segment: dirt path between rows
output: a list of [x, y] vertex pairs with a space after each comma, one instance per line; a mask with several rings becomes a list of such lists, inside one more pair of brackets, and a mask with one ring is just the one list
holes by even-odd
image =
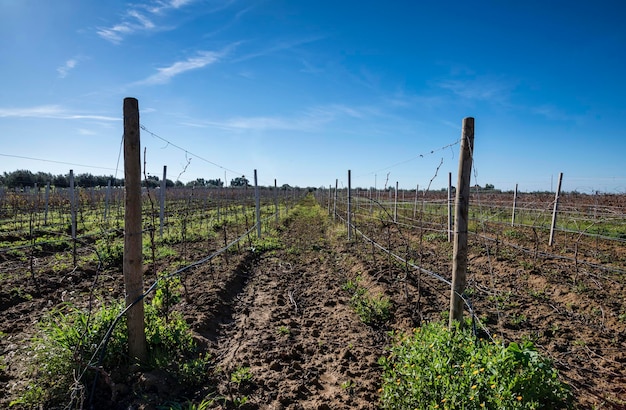
[[377, 409], [377, 393], [380, 375], [377, 362], [385, 342], [381, 330], [375, 330], [360, 321], [350, 306], [349, 294], [341, 288], [345, 283], [345, 260], [329, 244], [326, 217], [315, 212], [309, 215], [294, 215], [286, 224], [286, 228], [282, 235], [282, 248], [264, 253], [253, 266], [241, 291], [235, 298], [231, 319], [224, 318], [214, 351], [217, 394], [226, 399], [222, 408], [234, 407], [272, 409]]

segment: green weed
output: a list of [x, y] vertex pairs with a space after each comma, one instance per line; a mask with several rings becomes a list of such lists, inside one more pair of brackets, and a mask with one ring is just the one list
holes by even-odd
[[[20, 397], [12, 405], [21, 404], [32, 406], [56, 407], [62, 404], [66, 408], [78, 408], [88, 395], [99, 364], [107, 374], [112, 369], [125, 369], [129, 362], [127, 355], [127, 329], [125, 319], [119, 320], [109, 339], [106, 352], [102, 354], [103, 342], [106, 334], [114, 320], [123, 309], [124, 303], [120, 301], [100, 308], [91, 313], [70, 304], [61, 305], [43, 318], [38, 325], [38, 332], [31, 342], [33, 354], [31, 360], [32, 381]], [[189, 327], [181, 314], [173, 311], [168, 315], [162, 315], [157, 297], [152, 302], [145, 304], [146, 336], [149, 355], [148, 368], [162, 368], [174, 374], [176, 378], [189, 385], [197, 384], [205, 379], [209, 363], [209, 357], [198, 355]]]
[[238, 367], [238, 368], [234, 370], [230, 377], [231, 381], [232, 382], [237, 384], [238, 385], [242, 384], [242, 383], [251, 381], [253, 376], [251, 371], [249, 367]]
[[571, 408], [572, 397], [568, 386], [559, 381], [557, 372], [549, 361], [541, 356], [530, 342], [504, 344], [500, 342], [490, 342], [476, 339], [469, 328], [455, 328], [452, 332], [442, 323], [430, 323], [408, 334], [394, 333], [395, 342], [388, 355], [380, 358], [379, 363], [383, 368], [383, 381], [380, 401], [383, 409], [525, 409], [548, 409]]

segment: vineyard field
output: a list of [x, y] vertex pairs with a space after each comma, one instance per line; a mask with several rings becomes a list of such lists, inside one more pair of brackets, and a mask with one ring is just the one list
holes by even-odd
[[[163, 290], [175, 278], [169, 310], [179, 313], [191, 330], [198, 355], [206, 359], [194, 383], [182, 382], [166, 368], [102, 368], [99, 382], [93, 385], [78, 380], [60, 401], [41, 402], [47, 408], [183, 408], [191, 403], [217, 409], [372, 409], [381, 408], [381, 359], [394, 341], [390, 332], [408, 332], [427, 323], [448, 319], [453, 246], [448, 240], [448, 203], [444, 192], [426, 192], [415, 198], [407, 191], [396, 200], [387, 192], [353, 192], [349, 240], [347, 225], [347, 192], [320, 189], [308, 194], [303, 190], [261, 190], [259, 211], [262, 236], [258, 238], [253, 190], [167, 190], [165, 206], [161, 214], [158, 190], [143, 192], [143, 260], [145, 289], [159, 279]], [[518, 197], [516, 219], [512, 220], [512, 195], [501, 193], [473, 193], [470, 201], [468, 282], [465, 294], [479, 334], [509, 343], [529, 341], [556, 366], [560, 379], [571, 387], [576, 409], [624, 409], [626, 404], [626, 199], [623, 195], [563, 195], [553, 245], [548, 245], [553, 196], [527, 193]], [[87, 312], [123, 299], [123, 191], [78, 190], [75, 203], [65, 192], [55, 192], [46, 201], [41, 193], [5, 193], [0, 198], [0, 356], [0, 407], [19, 402], [34, 380], [44, 377], [33, 364], [32, 342], [46, 316], [72, 307]], [[366, 294], [379, 304], [380, 311], [365, 310], [356, 295]], [[157, 299], [154, 292], [145, 295], [147, 305]], [[28, 402], [14, 408], [30, 408]]]

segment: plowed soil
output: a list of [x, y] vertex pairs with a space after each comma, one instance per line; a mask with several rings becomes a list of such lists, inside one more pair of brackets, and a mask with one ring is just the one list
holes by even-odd
[[[95, 408], [153, 409], [166, 403], [211, 401], [210, 409], [379, 409], [380, 370], [377, 361], [390, 341], [389, 330], [407, 330], [447, 315], [449, 289], [431, 276], [407, 268], [358, 237], [348, 242], [344, 224], [334, 224], [310, 196], [279, 226], [280, 247], [267, 250], [247, 250], [196, 268], [184, 275], [184, 300], [178, 307], [192, 328], [199, 346], [212, 357], [206, 385], [193, 389], [182, 386], [158, 370], [129, 377], [126, 387], [114, 393], [105, 386], [98, 393]], [[626, 409], [626, 331], [625, 275], [543, 258], [504, 247], [486, 250], [484, 241], [476, 239], [471, 245], [469, 281], [474, 309], [490, 331], [509, 341], [532, 340], [542, 353], [553, 360], [563, 380], [572, 386], [578, 408]], [[120, 273], [95, 276], [93, 271], [56, 272], [51, 267], [34, 288], [28, 276], [7, 275], [0, 292], [1, 353], [7, 365], [0, 373], [0, 407], [7, 407], [27, 381], [28, 340], [42, 314], [62, 302], [84, 304], [95, 280], [109, 299], [124, 294]], [[385, 226], [377, 228], [381, 244], [397, 251], [407, 242], [412, 244], [405, 253], [426, 268], [449, 278], [451, 245], [441, 238], [419, 239]], [[394, 304], [390, 321], [370, 326], [361, 321], [350, 304], [351, 293], [345, 289], [346, 282], [358, 278], [371, 293], [388, 296]], [[27, 271], [20, 262], [8, 259], [1, 263], [2, 272]], [[245, 370], [246, 377], [232, 377]]]

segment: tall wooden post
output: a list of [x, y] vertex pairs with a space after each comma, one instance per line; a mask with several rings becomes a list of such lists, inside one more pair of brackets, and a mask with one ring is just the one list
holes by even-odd
[[553, 211], [549, 241], [549, 246], [553, 245], [554, 238], [554, 234], [556, 225], [558, 209], [558, 205], [560, 196], [563, 173], [560, 173], [558, 182], [557, 189], [555, 196]]
[[396, 181], [394, 197], [394, 223], [397, 223], [398, 209], [398, 181]]
[[332, 185], [329, 185], [328, 198], [328, 213], [330, 217], [331, 211], [331, 199], [332, 189]]
[[159, 232], [161, 238], [163, 236], [165, 209], [166, 192], [167, 186], [166, 180], [167, 174], [167, 167], [165, 164], [163, 167], [163, 175], [160, 186], [160, 208], [159, 213], [160, 227]]
[[44, 225], [47, 225], [49, 208], [50, 185], [49, 181], [46, 185], [45, 192], [45, 204], [44, 221]]
[[349, 240], [350, 242], [352, 233], [351, 224], [352, 223], [351, 216], [352, 211], [351, 206], [351, 170], [348, 170], [348, 178], [347, 199], [347, 218], [348, 238], [348, 242]]
[[275, 221], [278, 225], [279, 219], [279, 213], [278, 198], [277, 181], [278, 180], [274, 179], [274, 194], [275, 214]]
[[[140, 151], [139, 111], [138, 102], [135, 98], [125, 98], [123, 107], [124, 119], [124, 160], [125, 182], [125, 222], [123, 268], [126, 296], [126, 307], [137, 301], [143, 293], [142, 258], [142, 211]], [[144, 323], [144, 307], [143, 300], [139, 300], [127, 313], [128, 343], [130, 359], [139, 362], [145, 362], [147, 358], [147, 352]]]
[[453, 173], [449, 172], [448, 177], [448, 193], [447, 202], [448, 224], [448, 242], [452, 242], [453, 236], [453, 232], [452, 203], [452, 174]]
[[257, 170], [255, 168], [254, 173], [254, 183], [255, 205], [255, 210], [257, 225], [257, 237], [260, 238], [262, 233], [261, 231], [261, 227], [260, 204], [260, 195], [259, 191], [257, 174]]
[[69, 177], [70, 206], [71, 214], [71, 234], [73, 242], [73, 266], [76, 267], [77, 263], [76, 244], [77, 240], [76, 236], [77, 226], [77, 219], [76, 215], [77, 211], [75, 187], [75, 182], [73, 170], [70, 170]]
[[334, 196], [333, 211], [333, 220], [336, 220], [337, 211], [336, 210], [337, 206], [338, 192], [338, 179], [336, 179], [335, 186]]
[[452, 280], [450, 306], [449, 325], [451, 329], [455, 321], [462, 322], [463, 314], [463, 300], [461, 296], [465, 289], [466, 284], [468, 223], [468, 214], [470, 190], [470, 181], [472, 164], [474, 141], [474, 118], [468, 117], [463, 119], [461, 144], [455, 202], [455, 211], [454, 234]]
[[416, 218], [417, 208], [418, 197], [419, 189], [419, 184], [417, 184], [416, 188], [414, 201], [413, 216], [414, 220]]

